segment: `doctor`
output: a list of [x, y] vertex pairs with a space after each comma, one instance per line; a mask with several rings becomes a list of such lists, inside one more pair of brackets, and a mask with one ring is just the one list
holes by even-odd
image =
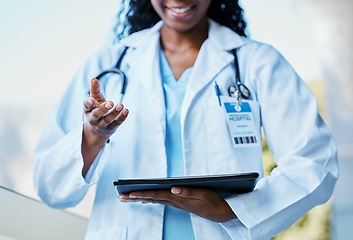
[[[50, 206], [57, 208], [73, 207], [80, 202], [91, 185], [96, 184], [96, 196], [85, 239], [269, 239], [288, 227], [316, 205], [324, 203], [331, 196], [338, 174], [335, 144], [327, 127], [317, 112], [317, 104], [313, 95], [284, 58], [272, 46], [252, 41], [244, 36], [245, 23], [242, 17], [242, 10], [236, 1], [208, 0], [139, 0], [129, 2], [129, 15], [119, 35], [120, 39], [128, 29], [129, 34], [115, 45], [104, 47], [88, 59], [72, 80], [57, 109], [44, 129], [35, 154], [35, 187], [40, 197]], [[223, 199], [213, 190], [175, 186], [169, 191], [144, 191], [127, 194], [117, 198], [112, 182], [118, 178], [144, 178], [235, 173], [241, 172], [260, 172], [260, 178], [253, 192], [234, 196]], [[261, 129], [263, 129], [277, 165], [270, 176], [263, 176], [262, 158]], [[93, 77], [115, 65], [122, 55], [120, 70], [126, 74], [127, 88], [120, 104], [121, 80], [108, 76], [99, 81]], [[236, 127], [229, 118], [230, 114], [241, 120], [248, 121]], [[250, 134], [253, 140], [245, 141], [244, 133]], [[242, 132], [232, 130], [240, 126], [244, 128]], [[247, 95], [243, 85], [250, 91]]]

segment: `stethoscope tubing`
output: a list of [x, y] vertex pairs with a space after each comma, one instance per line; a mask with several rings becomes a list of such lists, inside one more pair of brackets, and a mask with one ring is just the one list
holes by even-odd
[[[232, 52], [234, 58], [235, 74], [236, 72], [235, 81], [236, 85], [232, 85], [228, 87], [228, 92], [229, 96], [239, 98], [249, 99], [250, 97], [250, 92], [248, 88], [241, 82], [240, 76], [239, 65], [237, 55], [237, 49], [233, 49]], [[120, 66], [123, 59], [129, 47], [125, 47], [125, 48], [121, 54], [116, 64], [113, 68], [105, 70], [95, 77], [99, 80], [104, 76], [108, 74], [117, 74], [121, 76], [122, 78], [122, 85], [120, 93], [121, 95], [120, 102], [122, 102], [123, 97], [126, 91], [127, 85], [127, 78], [125, 74], [120, 70]]]
[[[248, 88], [241, 82], [240, 75], [239, 64], [237, 54], [237, 49], [232, 49], [232, 53], [234, 57], [234, 62], [236, 77], [235, 76], [236, 82], [236, 86], [229, 86], [228, 91], [229, 96], [234, 97], [241, 97], [245, 99], [249, 99], [250, 97], [250, 92]], [[236, 94], [237, 90], [240, 95], [236, 96]]]
[[125, 74], [120, 70], [120, 66], [128, 48], [129, 47], [125, 47], [125, 48], [121, 54], [116, 64], [113, 68], [105, 70], [98, 75], [97, 74], [96, 78], [98, 81], [108, 74], [117, 74], [121, 76], [122, 78], [122, 84], [120, 92], [121, 96], [120, 98], [120, 102], [122, 102], [123, 98], [124, 94], [125, 95], [127, 84], [127, 78]]

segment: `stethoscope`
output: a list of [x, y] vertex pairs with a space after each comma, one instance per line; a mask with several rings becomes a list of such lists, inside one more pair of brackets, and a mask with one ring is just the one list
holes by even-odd
[[[241, 82], [240, 77], [239, 65], [237, 56], [236, 51], [237, 50], [233, 48], [232, 53], [234, 56], [234, 63], [236, 75], [236, 77], [235, 81], [236, 85], [230, 85], [228, 88], [228, 93], [230, 97], [232, 97], [236, 98], [239, 103], [243, 97], [245, 99], [250, 99], [250, 92], [248, 88]], [[115, 74], [119, 75], [122, 80], [122, 82], [120, 94], [121, 94], [120, 101], [121, 102], [126, 91], [127, 83], [127, 78], [125, 74], [120, 70], [120, 66], [123, 59], [129, 47], [125, 47], [125, 48], [121, 54], [115, 66], [100, 73], [96, 78], [98, 80], [102, 79], [104, 75], [111, 74]]]
[[125, 47], [125, 48], [121, 54], [115, 66], [102, 72], [95, 78], [99, 81], [106, 75], [109, 74], [116, 74], [120, 76], [122, 83], [120, 93], [120, 102], [122, 102], [123, 97], [126, 91], [127, 83], [127, 78], [125, 74], [120, 70], [120, 66], [123, 59], [128, 49], [128, 47]]
[[230, 97], [232, 97], [236, 98], [238, 102], [241, 102], [241, 98], [248, 99], [250, 98], [250, 92], [248, 88], [241, 82], [240, 77], [240, 73], [238, 60], [237, 56], [236, 49], [234, 49], [233, 48], [232, 53], [234, 57], [234, 63], [236, 75], [236, 79], [235, 81], [236, 85], [230, 85], [228, 88], [228, 93]]

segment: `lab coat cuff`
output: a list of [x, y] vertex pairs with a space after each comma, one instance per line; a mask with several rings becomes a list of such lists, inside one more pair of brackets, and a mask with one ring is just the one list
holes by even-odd
[[[246, 235], [244, 230], [246, 227], [247, 231], [247, 238], [244, 239], [258, 239], [265, 240], [262, 238], [257, 238], [251, 230], [252, 229], [259, 224], [259, 222], [256, 218], [256, 217], [251, 214], [246, 203], [247, 195], [249, 194], [241, 194], [239, 195], [230, 197], [225, 199], [233, 211], [236, 215], [239, 221], [239, 223], [233, 221], [231, 224], [227, 222], [228, 225], [224, 225], [226, 226], [237, 226], [241, 224], [245, 227], [239, 227], [240, 231], [239, 232]], [[226, 230], [229, 231], [229, 227], [227, 227]], [[231, 231], [230, 234], [233, 233]]]
[[85, 178], [85, 182], [90, 185], [91, 185], [97, 182], [98, 178], [98, 175], [96, 170], [100, 156], [102, 155], [102, 151], [100, 151], [89, 168], [86, 174]]
[[82, 170], [84, 162], [83, 159], [81, 146], [82, 142], [83, 124], [82, 124], [78, 127], [72, 131], [68, 136], [72, 136], [71, 141], [72, 141], [72, 145], [75, 146], [73, 155], [74, 157], [74, 168], [76, 173], [76, 181], [80, 187], [85, 188], [93, 184], [92, 179], [93, 181], [93, 171], [91, 171], [88, 181], [82, 175]]
[[[106, 155], [104, 150], [106, 147], [106, 145], [104, 145], [95, 158], [88, 170], [85, 177], [84, 176], [84, 180], [87, 185], [91, 185], [95, 184], [98, 180], [99, 179], [98, 168], [97, 166], [99, 165], [100, 159]], [[83, 129], [84, 125], [84, 121], [81, 126], [81, 136], [82, 136]], [[83, 164], [83, 158], [81, 150], [80, 152], [80, 157]], [[79, 142], [82, 142], [82, 137], [81, 137], [81, 141]]]
[[231, 237], [232, 239], [247, 240], [249, 239], [250, 240], [250, 237], [249, 232], [245, 225], [237, 218], [238, 219], [236, 219], [221, 223], [222, 227], [226, 230]]
[[98, 181], [99, 177], [98, 173], [97, 166], [102, 155], [104, 147], [103, 148], [98, 154], [91, 165], [84, 179], [85, 179], [85, 182], [90, 185], [94, 184]]
[[74, 155], [76, 172], [80, 173], [76, 176], [76, 181], [77, 181], [80, 187], [84, 187], [84, 188], [92, 185], [96, 183], [99, 179], [97, 171], [96, 171], [98, 163], [103, 151], [103, 149], [101, 150], [91, 165], [85, 177], [82, 176], [82, 170], [84, 161], [83, 159], [81, 146], [82, 142], [82, 137], [84, 122], [72, 132], [68, 135], [72, 135], [75, 136], [71, 139], [76, 143], [75, 151]]

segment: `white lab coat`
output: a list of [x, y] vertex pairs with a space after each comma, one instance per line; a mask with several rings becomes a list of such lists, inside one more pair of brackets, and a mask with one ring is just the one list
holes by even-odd
[[[327, 127], [317, 113], [317, 104], [313, 95], [282, 56], [270, 46], [244, 38], [210, 20], [209, 37], [202, 45], [187, 87], [181, 110], [180, 122], [186, 175], [196, 175], [247, 172], [260, 172], [260, 178], [253, 192], [227, 198], [226, 200], [239, 218], [222, 224], [190, 214], [196, 239], [269, 239], [289, 226], [314, 206], [325, 202], [331, 195], [338, 175], [335, 145]], [[97, 192], [87, 233], [86, 239], [161, 239], [162, 234], [164, 206], [156, 204], [120, 203], [112, 183], [115, 178], [134, 178], [165, 177], [167, 173], [165, 145], [165, 107], [159, 65], [159, 31], [161, 22], [154, 27], [132, 35], [116, 45], [102, 48], [87, 61], [78, 72], [69, 86], [56, 111], [45, 128], [35, 153], [35, 187], [39, 195], [48, 205], [59, 208], [75, 206], [84, 196], [90, 185], [97, 184]], [[111, 137], [96, 159], [90, 170], [92, 176], [84, 180], [81, 174], [83, 163], [81, 152], [82, 128], [84, 119], [82, 102], [87, 96], [91, 79], [104, 70], [114, 66], [122, 50], [122, 46], [130, 46], [121, 67], [129, 79], [123, 102], [130, 111], [129, 117]], [[234, 48], [239, 48], [238, 55], [241, 79], [251, 92], [252, 99], [260, 106], [253, 109], [259, 134], [262, 125], [270, 148], [278, 165], [267, 178], [263, 176], [262, 147], [236, 149], [232, 146], [223, 109], [219, 106], [214, 87], [214, 80], [218, 83], [222, 95], [227, 95], [228, 85], [234, 85], [235, 74], [233, 56], [229, 51]], [[102, 82], [106, 98], [115, 101], [119, 100], [120, 81]]]

